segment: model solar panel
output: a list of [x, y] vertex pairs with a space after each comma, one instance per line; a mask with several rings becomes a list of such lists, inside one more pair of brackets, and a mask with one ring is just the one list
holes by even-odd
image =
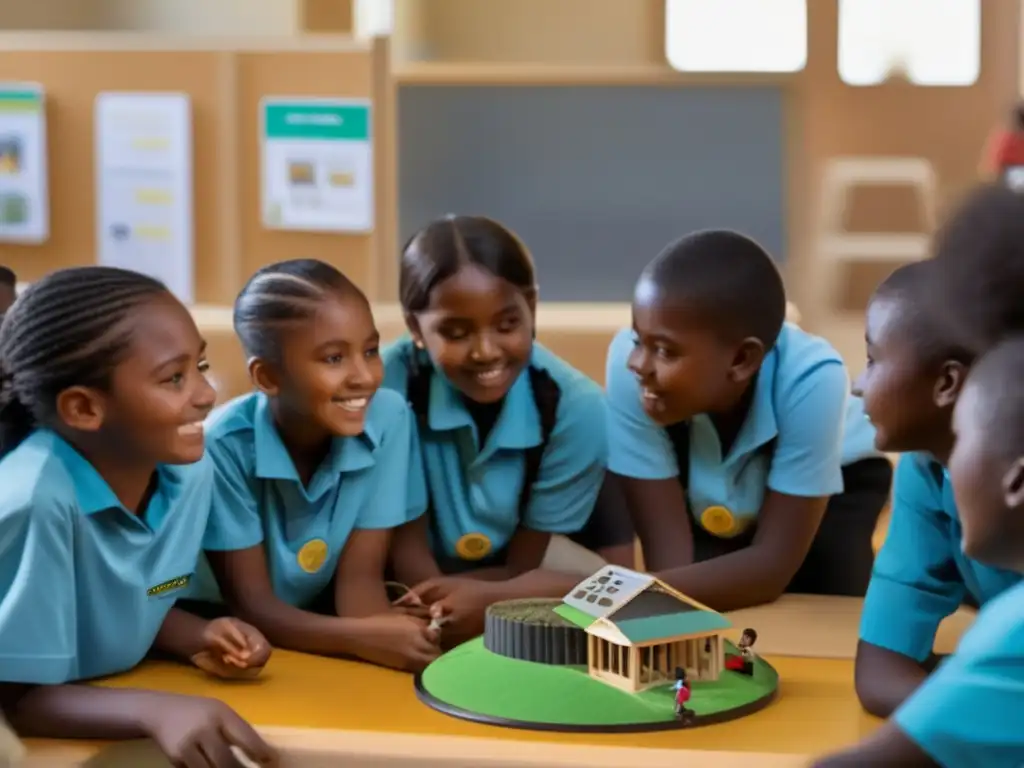
[[595, 574], [581, 582], [564, 598], [564, 603], [596, 618], [602, 618], [611, 614], [638, 593], [642, 591], [654, 582], [651, 576], [615, 566], [606, 566]]

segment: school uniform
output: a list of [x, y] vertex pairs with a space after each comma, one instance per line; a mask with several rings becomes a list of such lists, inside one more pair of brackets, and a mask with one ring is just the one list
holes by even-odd
[[951, 768], [1020, 768], [1024, 763], [1024, 731], [1021, 727], [1021, 704], [1024, 700], [1024, 584], [1018, 584], [986, 604], [954, 654], [945, 660], [893, 715], [894, 723], [939, 765]]
[[[303, 483], [273, 421], [268, 397], [259, 392], [236, 398], [217, 409], [206, 423], [207, 451], [216, 467], [212, 509], [204, 542], [206, 551], [232, 551], [262, 545], [266, 553], [270, 578], [276, 597], [296, 607], [311, 608], [330, 586], [346, 543], [355, 530], [394, 528], [423, 513], [426, 495], [416, 449], [415, 428], [405, 402], [393, 392], [379, 389], [368, 405], [364, 433], [354, 437], [334, 437], [328, 454], [307, 484]], [[219, 595], [210, 584], [190, 596], [203, 601], [219, 601]]]
[[877, 518], [887, 500], [891, 477], [891, 465], [874, 447], [874, 432], [864, 415], [862, 401], [849, 395], [849, 380], [841, 357], [828, 343], [787, 322], [756, 376], [749, 413], [725, 457], [710, 416], [701, 414], [684, 423], [662, 428], [643, 411], [639, 381], [626, 365], [635, 342], [629, 329], [617, 333], [609, 348], [606, 374], [609, 421], [609, 470], [622, 476], [643, 480], [678, 479], [683, 486], [691, 519], [696, 560], [705, 560], [750, 546], [766, 490], [802, 497], [831, 497], [822, 525], [802, 568], [789, 586], [790, 591], [862, 595], [867, 586], [873, 558], [871, 538]]
[[962, 533], [952, 487], [946, 472], [934, 459], [922, 454], [907, 454], [901, 457], [896, 471], [891, 520], [885, 541], [876, 560], [861, 619], [860, 640], [923, 662], [930, 656], [939, 624], [967, 599], [979, 605], [984, 605], [1021, 581], [1021, 575], [1015, 572], [986, 566], [966, 556], [961, 547]]
[[[596, 383], [535, 342], [528, 365], [516, 379], [500, 406], [500, 413], [482, 445], [476, 424], [459, 391], [407, 337], [384, 349], [385, 385], [408, 399], [418, 417], [421, 453], [430, 502], [431, 540], [439, 566], [446, 574], [505, 562], [508, 544], [519, 526], [554, 534], [577, 534], [585, 530], [603, 482], [607, 451], [605, 404], [603, 394]], [[588, 534], [604, 543], [621, 533], [624, 509], [618, 519], [609, 521], [610, 514], [601, 515], [601, 535]], [[631, 542], [631, 531], [625, 522], [627, 540]]]
[[54, 685], [119, 673], [135, 667], [145, 657], [172, 606], [187, 587], [195, 570], [210, 507], [213, 483], [212, 464], [205, 459], [193, 465], [159, 466], [156, 488], [142, 516], [125, 509], [95, 468], [67, 442], [53, 432], [40, 428], [0, 461], [0, 680], [15, 683]]

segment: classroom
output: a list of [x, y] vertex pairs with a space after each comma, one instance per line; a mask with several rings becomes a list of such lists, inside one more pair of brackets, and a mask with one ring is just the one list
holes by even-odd
[[[602, 389], [613, 385], [605, 365], [621, 331], [634, 325], [634, 288], [645, 265], [676, 237], [700, 230], [737, 230], [772, 256], [784, 284], [786, 325], [825, 340], [852, 382], [866, 369], [865, 313], [876, 288], [898, 267], [930, 259], [933, 234], [969, 189], [1005, 170], [991, 167], [990, 145], [1024, 95], [1024, 3], [1006, 0], [772, 0], [770, 12], [751, 0], [107, 0], [37, 0], [0, 7], [0, 263], [17, 275], [19, 294], [56, 270], [99, 264], [140, 271], [163, 282], [188, 310], [203, 338], [218, 407], [254, 391], [252, 357], [232, 325], [236, 297], [256, 271], [286, 259], [316, 259], [337, 268], [367, 297], [383, 346], [405, 338], [411, 314], [400, 290], [403, 248], [428, 222], [454, 216], [484, 216], [508, 226], [533, 254], [537, 281], [535, 339]], [[852, 746], [885, 722], [864, 711], [853, 682], [864, 597], [786, 592], [771, 603], [716, 612], [662, 581], [656, 565], [635, 599], [677, 600], [679, 614], [714, 614], [723, 624], [636, 641], [614, 616], [554, 611], [588, 633], [576, 650], [593, 671], [598, 647], [623, 655], [602, 663], [605, 675], [638, 687], [671, 678], [676, 652], [727, 677], [730, 650], [754, 627], [757, 653], [778, 677], [770, 702], [747, 716], [692, 728], [548, 730], [498, 726], [426, 705], [406, 671], [276, 648], [256, 679], [224, 681], [176, 662], [152, 659], [97, 684], [220, 699], [255, 727], [289, 766], [438, 766], [475, 768], [640, 766], [796, 767]], [[21, 766], [142, 766], [167, 764], [151, 743], [27, 738]], [[611, 564], [555, 533], [544, 563], [571, 562], [580, 579]], [[951, 655], [977, 613], [965, 605], [941, 622], [932, 650]], [[871, 541], [876, 552], [885, 540], [890, 513], [885, 505]], [[647, 558], [637, 538], [638, 573]]]

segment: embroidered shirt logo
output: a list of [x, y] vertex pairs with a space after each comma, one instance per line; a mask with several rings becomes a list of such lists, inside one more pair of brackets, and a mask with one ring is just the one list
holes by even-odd
[[192, 578], [192, 574], [185, 574], [163, 582], [147, 589], [147, 596], [152, 597], [156, 597], [164, 595], [170, 592], [180, 590], [188, 586]]

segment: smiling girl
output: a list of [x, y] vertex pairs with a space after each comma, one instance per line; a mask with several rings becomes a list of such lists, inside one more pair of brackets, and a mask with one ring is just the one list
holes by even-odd
[[[425, 503], [413, 421], [405, 401], [394, 392], [379, 389], [383, 375], [378, 333], [367, 298], [333, 266], [314, 260], [293, 260], [270, 265], [255, 273], [234, 303], [234, 326], [249, 360], [249, 371], [257, 391], [224, 404], [209, 420], [209, 450], [217, 468], [214, 504], [205, 548], [226, 605], [282, 647], [325, 655], [349, 655], [403, 669], [420, 669], [438, 654], [436, 637], [425, 620], [391, 610], [383, 580], [392, 528], [422, 514]], [[218, 596], [209, 588], [196, 596], [215, 601]]]
[[[599, 386], [535, 341], [536, 283], [533, 260], [521, 240], [500, 224], [484, 217], [454, 216], [433, 222], [414, 235], [403, 250], [399, 293], [410, 335], [385, 351], [385, 385], [406, 396], [419, 420], [422, 457], [430, 499], [429, 513], [396, 534], [393, 559], [396, 576], [411, 586], [452, 573], [478, 581], [507, 582], [540, 567], [553, 534], [578, 534], [588, 527], [604, 477], [606, 451], [605, 403]], [[592, 547], [632, 546], [632, 534], [624, 510], [609, 503], [590, 528]], [[484, 598], [460, 628], [469, 633], [480, 625]], [[444, 589], [428, 590], [428, 601], [444, 596]]]

